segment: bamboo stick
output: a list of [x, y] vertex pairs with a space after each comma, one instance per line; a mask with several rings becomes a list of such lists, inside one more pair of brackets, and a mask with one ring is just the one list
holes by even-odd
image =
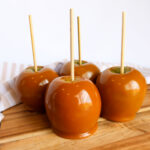
[[33, 55], [34, 69], [36, 73], [37, 71], [37, 65], [36, 61], [35, 48], [34, 37], [33, 32], [32, 19], [31, 15], [29, 15], [29, 19], [30, 29], [31, 38], [32, 50]]
[[126, 13], [124, 12], [122, 12], [122, 38], [121, 51], [121, 72], [120, 70], [121, 74], [124, 74], [124, 56], [125, 42], [125, 23], [126, 19], [125, 21]]
[[79, 62], [80, 66], [82, 64], [81, 55], [81, 40], [80, 27], [80, 17], [78, 15], [77, 19], [78, 29], [78, 50]]
[[70, 9], [70, 54], [71, 68], [71, 80], [74, 81], [74, 26], [73, 19], [74, 21], [73, 14], [73, 9]]

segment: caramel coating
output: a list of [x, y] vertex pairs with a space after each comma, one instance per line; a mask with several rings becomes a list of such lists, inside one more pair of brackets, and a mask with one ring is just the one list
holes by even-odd
[[145, 79], [141, 73], [137, 70], [133, 68], [129, 67], [127, 72], [123, 74], [113, 72], [113, 70], [117, 68], [116, 67], [112, 67], [112, 68], [107, 69], [101, 73], [97, 79], [97, 80], [96, 84], [101, 94], [102, 102], [102, 117], [103, 117], [109, 120], [121, 122], [132, 120], [135, 116], [137, 111], [138, 111], [141, 106], [145, 96], [146, 92], [146, 83]]
[[[85, 62], [87, 61], [82, 61], [82, 63], [80, 66], [79, 63], [76, 59], [75, 61], [75, 76], [79, 76], [90, 80], [94, 82], [95, 82], [97, 77], [100, 72], [99, 68], [95, 65], [91, 63]], [[70, 66], [70, 62], [68, 62], [64, 64], [60, 70], [60, 76], [65, 76], [70, 75], [70, 69], [71, 71]]]
[[97, 88], [96, 87], [91, 81], [86, 79], [82, 79], [81, 77], [75, 77], [75, 81], [72, 82], [70, 76], [65, 76], [63, 77], [59, 77], [52, 81], [47, 90], [45, 102], [46, 110], [48, 117], [52, 125], [54, 132], [60, 136], [66, 138], [77, 139], [84, 138], [92, 134], [93, 134], [97, 127], [97, 121], [99, 117], [101, 109], [101, 100], [100, 95]]
[[17, 93], [21, 101], [27, 105], [30, 108], [35, 111], [43, 112], [45, 110], [44, 106], [44, 102], [46, 89], [48, 85], [54, 78], [58, 77], [57, 73], [54, 71], [48, 68], [44, 68], [43, 66], [38, 66], [38, 71], [36, 72], [35, 73], [33, 67], [29, 67], [24, 70], [17, 78], [15, 83], [16, 85], [16, 87]]

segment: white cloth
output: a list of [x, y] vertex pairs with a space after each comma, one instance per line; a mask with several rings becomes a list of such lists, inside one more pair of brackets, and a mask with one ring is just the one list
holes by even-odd
[[2, 113], [0, 113], [0, 123], [2, 121], [4, 117]]
[[[1, 112], [7, 109], [20, 103], [20, 101], [17, 96], [15, 90], [14, 83], [14, 79], [24, 68], [28, 66], [29, 65], [24, 65], [22, 64], [18, 65], [14, 63], [13, 64], [3, 63], [2, 68], [3, 68], [0, 80], [1, 81], [0, 84], [0, 123], [4, 117], [2, 113]], [[150, 68], [145, 68], [143, 67], [130, 64], [126, 64], [129, 66], [131, 66], [137, 69], [145, 76], [147, 84], [150, 84]], [[53, 63], [49, 65], [48, 65], [44, 67], [48, 67], [58, 72], [65, 61], [61, 61], [63, 62], [59, 62]], [[100, 63], [98, 62], [94, 63], [94, 64], [98, 66], [100, 69], [102, 71], [112, 66], [118, 66], [118, 64]]]

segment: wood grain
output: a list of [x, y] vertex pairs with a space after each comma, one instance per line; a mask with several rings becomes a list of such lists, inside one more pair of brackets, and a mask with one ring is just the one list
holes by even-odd
[[112, 143], [102, 146], [95, 148], [90, 149], [93, 150], [111, 150], [109, 149], [114, 150], [120, 150], [121, 147], [121, 150], [150, 150], [150, 143], [149, 145], [150, 139], [150, 133], [145, 133], [147, 134], [137, 136], [123, 140], [116, 142]]
[[140, 150], [150, 150], [150, 86], [148, 86], [147, 94], [142, 107], [137, 114], [136, 118], [129, 122], [121, 123], [111, 122], [101, 118], [98, 121], [98, 128], [95, 134], [86, 139], [78, 140], [70, 140], [61, 138], [54, 134], [51, 128], [47, 118], [45, 114], [40, 114], [33, 112], [29, 111], [23, 104], [18, 105], [4, 112], [5, 118], [2, 124], [0, 131], [0, 150], [50, 150], [77, 150], [88, 150], [86, 149], [95, 150], [135, 150], [133, 149]]
[[27, 108], [22, 104], [19, 105], [14, 107], [4, 112], [5, 117], [3, 122], [2, 123], [0, 130], [0, 138], [8, 136], [17, 135], [15, 134], [20, 134], [28, 132], [36, 131], [42, 129], [49, 128], [50, 126], [49, 122], [48, 121], [47, 116], [45, 114], [41, 114], [29, 111], [28, 112]]

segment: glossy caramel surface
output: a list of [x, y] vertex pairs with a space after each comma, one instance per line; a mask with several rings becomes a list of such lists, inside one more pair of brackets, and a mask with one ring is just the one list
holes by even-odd
[[145, 79], [141, 73], [137, 70], [129, 67], [129, 71], [128, 71], [124, 74], [123, 74], [112, 72], [114, 69], [114, 67], [107, 69], [101, 73], [101, 74], [97, 79], [97, 80], [96, 84], [101, 94], [102, 102], [102, 117], [103, 117], [109, 120], [122, 122], [132, 120], [135, 116], [137, 111], [138, 111], [142, 104], [146, 91], [146, 83]]
[[89, 80], [85, 79], [83, 79], [80, 77], [75, 77], [75, 81], [72, 82], [70, 76], [66, 76], [62, 77], [59, 77], [52, 81], [47, 90], [45, 102], [46, 110], [48, 117], [52, 125], [54, 131], [60, 136], [67, 138], [75, 139], [84, 138], [92, 134], [96, 130], [97, 126], [97, 121], [99, 117], [101, 109], [101, 99], [98, 90], [94, 84]]
[[[80, 66], [77, 60], [75, 60], [75, 76], [79, 76], [90, 80], [94, 82], [95, 82], [97, 77], [100, 72], [99, 68], [95, 65], [91, 63], [85, 62], [87, 61], [81, 61], [83, 62]], [[70, 66], [70, 62], [68, 62], [64, 64], [60, 70], [60, 73], [58, 73], [62, 76], [65, 76], [70, 75], [70, 69], [71, 71]]]
[[24, 103], [32, 109], [32, 110], [37, 111], [43, 112], [45, 108], [44, 107], [44, 102], [46, 89], [48, 85], [54, 78], [58, 77], [57, 73], [54, 71], [48, 68], [45, 68], [41, 66], [38, 66], [38, 72], [34, 72], [34, 71], [33, 67], [29, 67], [24, 70], [17, 78], [15, 84], [16, 82], [16, 88], [18, 95], [23, 103]]

